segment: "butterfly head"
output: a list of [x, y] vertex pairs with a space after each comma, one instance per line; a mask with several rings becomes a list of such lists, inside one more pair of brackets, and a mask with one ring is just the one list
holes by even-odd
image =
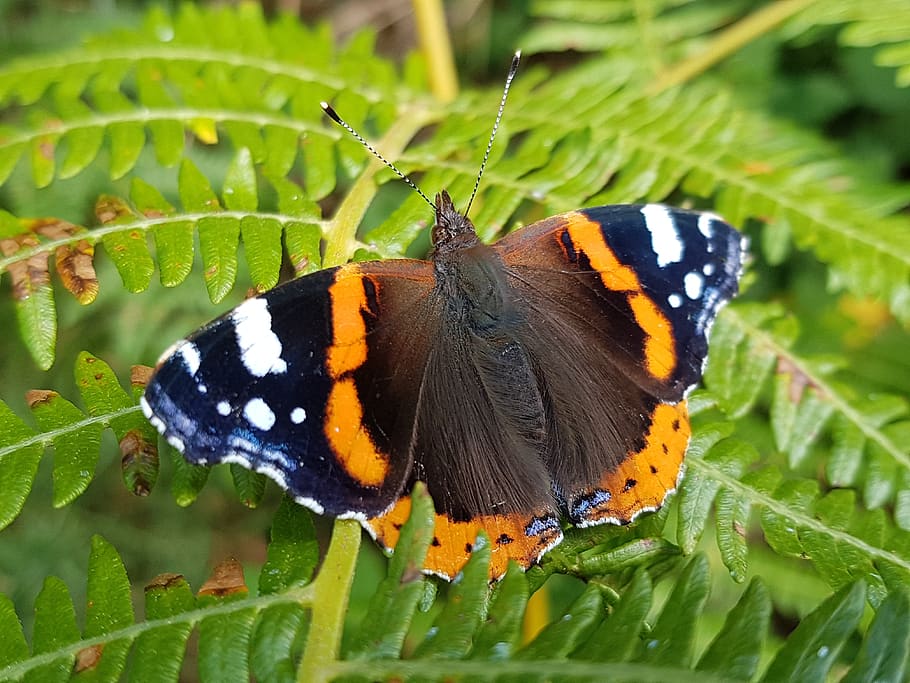
[[431, 237], [435, 255], [459, 250], [475, 245], [479, 242], [473, 223], [463, 214], [456, 209], [448, 192], [444, 190], [436, 194], [435, 208], [436, 218]]

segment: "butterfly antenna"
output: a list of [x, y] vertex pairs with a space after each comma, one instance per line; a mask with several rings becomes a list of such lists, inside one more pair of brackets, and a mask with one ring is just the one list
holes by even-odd
[[320, 105], [324, 112], [336, 123], [341, 126], [354, 137], [372, 153], [377, 158], [381, 161], [422, 197], [435, 211], [437, 206], [427, 197], [408, 176], [403, 173], [392, 163], [385, 158], [368, 142], [363, 137], [338, 115], [336, 111], [327, 103], [323, 101]]
[[499, 107], [484, 155], [468, 205], [463, 214], [467, 216], [477, 193], [482, 175], [483, 175], [502, 116], [511, 84], [519, 65], [521, 55], [521, 51], [517, 50], [514, 55], [508, 72]]

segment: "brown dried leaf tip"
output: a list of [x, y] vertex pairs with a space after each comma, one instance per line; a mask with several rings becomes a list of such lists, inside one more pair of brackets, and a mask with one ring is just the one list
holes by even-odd
[[117, 197], [109, 195], [101, 195], [95, 205], [95, 215], [101, 223], [106, 225], [112, 223], [131, 222], [135, 219], [135, 215], [128, 205], [121, 199]]
[[25, 399], [29, 409], [33, 409], [38, 405], [44, 403], [48, 403], [59, 396], [58, 392], [50, 390], [42, 390], [34, 389], [26, 391]]
[[[55, 249], [55, 265], [65, 288], [73, 294], [80, 303], [84, 305], [92, 302], [97, 296], [99, 285], [93, 263], [94, 246], [87, 238], [72, 242], [74, 235], [89, 234], [85, 228], [56, 218], [40, 218], [21, 222], [23, 226], [28, 232], [16, 238], [3, 241], [19, 242], [20, 248], [40, 246], [41, 242], [29, 234], [38, 235], [53, 241], [67, 241]], [[42, 251], [26, 261], [24, 265], [40, 269], [48, 283], [48, 255]], [[10, 252], [5, 245], [3, 249], [5, 256], [15, 252], [16, 248]], [[11, 274], [16, 266], [24, 267], [18, 263], [10, 267]]]
[[143, 365], [134, 365], [131, 367], [130, 380], [131, 387], [144, 389], [147, 385], [150, 378], [154, 370], [151, 367]]
[[789, 401], [795, 405], [799, 404], [806, 389], [811, 388], [817, 389], [818, 388], [810, 377], [788, 359], [782, 357], [778, 360], [777, 369], [777, 374], [786, 374], [790, 376], [790, 381], [788, 395]]
[[124, 480], [129, 490], [135, 495], [143, 497], [149, 495], [157, 479], [159, 465], [157, 443], [149, 441], [139, 429], [131, 429], [124, 435], [119, 444], [121, 453], [121, 467]]
[[220, 563], [213, 569], [212, 573], [197, 593], [199, 597], [207, 596], [222, 597], [232, 595], [249, 593], [245, 583], [242, 566], [236, 559], [230, 558]]
[[175, 573], [163, 573], [156, 576], [150, 583], [145, 586], [145, 592], [149, 592], [158, 589], [166, 590], [180, 583], [184, 579], [183, 575]]
[[[12, 290], [13, 298], [18, 301], [25, 301], [37, 290], [50, 285], [50, 279], [48, 261], [48, 254], [39, 251], [25, 259], [11, 263], [8, 267], [12, 282]], [[12, 256], [23, 250], [29, 250], [41, 246], [39, 241], [33, 234], [26, 233], [13, 237], [0, 239], [0, 252], [5, 256]]]
[[74, 665], [74, 673], [79, 673], [83, 671], [96, 668], [101, 659], [104, 647], [102, 643], [81, 650], [77, 652]]

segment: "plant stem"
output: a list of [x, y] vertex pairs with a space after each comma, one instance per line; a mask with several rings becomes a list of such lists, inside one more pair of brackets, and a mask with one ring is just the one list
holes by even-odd
[[353, 520], [336, 520], [333, 529], [332, 538], [321, 569], [312, 586], [312, 616], [305, 651], [297, 673], [297, 681], [311, 683], [329, 680], [331, 666], [338, 661], [348, 604], [348, 600], [361, 538], [361, 528], [359, 523]]
[[415, 20], [422, 49], [427, 61], [430, 85], [434, 96], [439, 102], [448, 103], [455, 99], [458, 93], [458, 84], [451, 44], [446, 24], [444, 9], [440, 0], [412, 0], [415, 14]]
[[673, 66], [659, 75], [649, 89], [652, 95], [688, 81], [756, 39], [766, 34], [778, 25], [817, 1], [815, 0], [782, 0], [766, 5], [720, 33], [703, 51]]

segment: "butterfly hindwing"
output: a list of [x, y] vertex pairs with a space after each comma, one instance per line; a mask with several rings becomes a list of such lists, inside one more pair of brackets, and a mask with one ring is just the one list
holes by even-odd
[[162, 360], [144, 395], [143, 407], [152, 422], [189, 461], [201, 464], [235, 462], [270, 476], [299, 501], [320, 513], [363, 518], [386, 511], [400, 494], [411, 468], [408, 452], [419, 398], [420, 372], [427, 362], [427, 336], [420, 333], [419, 324], [432, 322], [423, 307], [433, 282], [430, 263], [406, 260], [361, 266], [356, 264], [325, 270], [293, 281], [245, 302], [180, 343]]

